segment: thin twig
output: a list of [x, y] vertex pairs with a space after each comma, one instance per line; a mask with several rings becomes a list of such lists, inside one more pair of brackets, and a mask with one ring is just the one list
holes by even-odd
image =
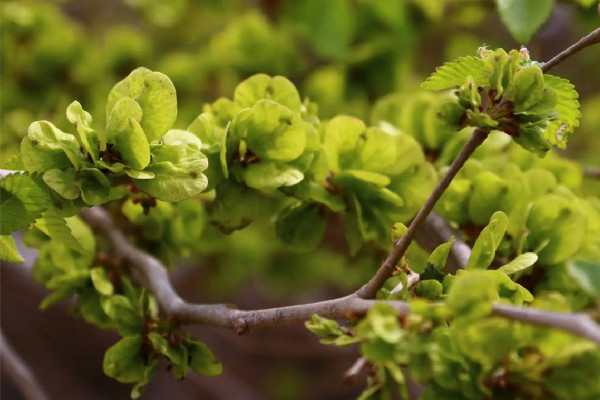
[[0, 349], [1, 367], [17, 387], [25, 399], [30, 400], [45, 400], [49, 399], [43, 388], [38, 382], [35, 376], [27, 364], [16, 352], [8, 342], [2, 331], [0, 329]]
[[412, 221], [407, 231], [402, 238], [396, 241], [392, 251], [371, 280], [355, 292], [360, 298], [373, 298], [377, 292], [391, 275], [399, 260], [405, 253], [419, 229], [423, 224], [438, 200], [467, 160], [472, 154], [483, 142], [487, 137], [489, 132], [478, 128], [477, 127], [457, 157], [452, 163], [441, 180], [438, 183], [423, 206]]
[[573, 55], [583, 49], [592, 45], [600, 43], [600, 28], [597, 28], [589, 34], [582, 38], [577, 42], [566, 49], [541, 66], [542, 72], [547, 73], [551, 69], [569, 57]]
[[368, 360], [364, 357], [359, 357], [347, 371], [344, 375], [343, 379], [344, 383], [351, 386], [356, 384], [359, 377], [362, 373], [368, 364]]
[[[143, 275], [148, 289], [154, 294], [162, 310], [169, 316], [185, 324], [195, 323], [233, 329], [242, 334], [259, 329], [293, 323], [300, 323], [307, 320], [314, 314], [333, 319], [343, 319], [365, 313], [379, 301], [363, 299], [354, 294], [330, 300], [268, 309], [243, 311], [223, 304], [193, 304], [185, 302], [174, 290], [169, 282], [166, 267], [151, 255], [137, 248], [129, 243], [106, 211], [99, 207], [82, 210], [81, 216], [96, 232], [106, 237], [113, 248], [115, 255], [128, 262], [129, 267], [138, 271]], [[566, 314], [506, 305], [493, 305], [492, 314], [508, 319], [560, 329], [590, 339], [600, 346], [600, 327], [587, 314]], [[385, 301], [401, 315], [410, 314], [410, 305], [401, 301]]]
[[584, 177], [586, 177], [600, 179], [600, 167], [586, 166], [582, 166], [582, 170]]

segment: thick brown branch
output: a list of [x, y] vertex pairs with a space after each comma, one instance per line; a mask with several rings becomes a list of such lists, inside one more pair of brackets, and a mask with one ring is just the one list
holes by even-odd
[[391, 275], [399, 260], [405, 253], [414, 238], [416, 233], [424, 222], [443, 193], [467, 160], [486, 138], [489, 132], [476, 128], [472, 135], [468, 141], [464, 146], [458, 156], [452, 163], [441, 180], [438, 183], [425, 203], [412, 221], [407, 231], [403, 237], [395, 242], [393, 250], [388, 257], [383, 263], [372, 279], [355, 292], [360, 298], [373, 298], [377, 292]]
[[[191, 304], [184, 301], [175, 291], [170, 283], [166, 268], [155, 258], [132, 245], [127, 241], [123, 234], [115, 225], [110, 215], [100, 207], [86, 209], [81, 212], [81, 216], [93, 229], [107, 238], [115, 254], [121, 258], [142, 275], [146, 286], [155, 296], [162, 309], [166, 314], [182, 323], [197, 323], [207, 325], [234, 329], [241, 334], [258, 329], [308, 320], [314, 314], [333, 319], [343, 319], [356, 314], [363, 314], [377, 302], [373, 300], [366, 300], [353, 295], [335, 299], [306, 304], [250, 311], [239, 310], [223, 304]], [[407, 303], [395, 301], [388, 303], [401, 314], [410, 313]]]
[[544, 64], [541, 68], [544, 73], [546, 73], [554, 67], [566, 59], [583, 49], [592, 45], [600, 43], [600, 28], [597, 28], [589, 34], [582, 38], [580, 40], [563, 51]]
[[[130, 267], [140, 272], [146, 281], [147, 288], [155, 295], [159, 304], [165, 313], [183, 323], [195, 323], [233, 329], [242, 334], [254, 330], [286, 324], [304, 322], [314, 314], [333, 319], [344, 319], [350, 316], [366, 313], [378, 301], [359, 298], [356, 294], [335, 299], [291, 306], [249, 311], [238, 310], [224, 304], [191, 304], [184, 301], [174, 290], [169, 281], [166, 269], [157, 259], [128, 243], [122, 233], [118, 230], [109, 214], [100, 207], [82, 210], [81, 216], [93, 229], [107, 238], [117, 255], [127, 261]], [[561, 329], [589, 339], [600, 345], [600, 327], [591, 318], [584, 314], [565, 314], [505, 305], [494, 305], [493, 314], [505, 318], [533, 324]], [[399, 301], [386, 301], [400, 314], [405, 315], [411, 313], [407, 303]]]
[[0, 354], [2, 370], [8, 375], [25, 399], [30, 400], [45, 400], [49, 399], [41, 385], [38, 382], [35, 376], [23, 359], [17, 354], [5, 338], [4, 334], [0, 329]]

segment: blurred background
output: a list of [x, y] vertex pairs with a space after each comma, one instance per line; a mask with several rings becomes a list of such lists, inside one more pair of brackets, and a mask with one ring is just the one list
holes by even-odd
[[[479, 46], [519, 48], [500, 19], [494, 1], [458, 0], [93, 0], [51, 1], [1, 0], [0, 166], [16, 154], [30, 122], [46, 118], [67, 131], [66, 106], [76, 99], [94, 116], [94, 125], [103, 127], [105, 99], [111, 87], [139, 65], [168, 74], [177, 89], [179, 112], [176, 127], [185, 129], [207, 104], [223, 96], [230, 97], [238, 82], [257, 72], [289, 77], [304, 95], [317, 103], [322, 120], [338, 114], [352, 114], [369, 122], [375, 101], [389, 95], [411, 96], [436, 66], [460, 56], [475, 55]], [[175, 266], [171, 281], [186, 300], [201, 302], [228, 302], [249, 309], [301, 303], [345, 294], [363, 284], [386, 254], [379, 249], [365, 249], [351, 259], [336, 224], [331, 224], [321, 247], [309, 254], [293, 254], [276, 241], [270, 220], [225, 237], [206, 222], [202, 209], [193, 211], [197, 222], [194, 240], [178, 248], [178, 254], [170, 254], [169, 243], [153, 248], [153, 252]], [[214, 379], [191, 374], [183, 381], [175, 381], [167, 371], [161, 371], [143, 393], [145, 399], [343, 399], [356, 398], [364, 385], [344, 386], [341, 378], [357, 357], [356, 349], [323, 347], [303, 326], [292, 326], [239, 337], [231, 331], [192, 326], [189, 331], [212, 349], [225, 366], [224, 374]], [[99, 330], [68, 311], [72, 305], [66, 302], [41, 313], [37, 304], [48, 293], [31, 279], [31, 266], [36, 254], [28, 250], [26, 265], [1, 265], [2, 330], [11, 344], [27, 361], [52, 399], [128, 399], [130, 388], [105, 376], [102, 371], [103, 352], [119, 338], [115, 332]], [[570, 80], [579, 92], [583, 117], [563, 156], [593, 167], [600, 168], [600, 47], [584, 50], [552, 72]], [[526, 45], [533, 59], [545, 61], [600, 25], [596, 1], [558, 1], [548, 20]], [[3, 399], [21, 399], [20, 394], [3, 373], [0, 395]], [[589, 194], [600, 194], [599, 180], [585, 180], [582, 190]], [[412, 248], [412, 258], [424, 257], [419, 248]], [[152, 239], [140, 244], [152, 247]]]

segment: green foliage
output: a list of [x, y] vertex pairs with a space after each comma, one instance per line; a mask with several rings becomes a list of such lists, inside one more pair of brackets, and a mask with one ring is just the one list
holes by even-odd
[[474, 269], [484, 269], [488, 268], [494, 258], [496, 252], [504, 236], [508, 223], [508, 217], [502, 212], [500, 211], [493, 214], [488, 225], [482, 230], [473, 246], [472, 252], [466, 267], [467, 270]]
[[[600, 292], [600, 204], [582, 196], [581, 167], [550, 152], [552, 146], [563, 148], [580, 119], [578, 95], [570, 81], [544, 73], [525, 51], [480, 48], [478, 56], [464, 56], [442, 65], [422, 85], [423, 91], [412, 90], [422, 67], [410, 53], [434, 22], [443, 29], [476, 27], [468, 20], [486, 17], [484, 6], [449, 1], [310, 1], [285, 3], [269, 18], [240, 6], [218, 15], [211, 6], [182, 1], [130, 2], [142, 14], [144, 31], [118, 25], [103, 32], [101, 45], [50, 4], [2, 3], [2, 151], [20, 149], [17, 158], [2, 157], [2, 167], [26, 171], [0, 179], [0, 260], [22, 262], [10, 233], [28, 228], [23, 242], [40, 250], [33, 277], [52, 292], [40, 304], [41, 309], [76, 295], [74, 311], [99, 328], [115, 330], [123, 338], [105, 352], [104, 372], [119, 381], [134, 384], [131, 397], [138, 398], [164, 359], [175, 379], [185, 379], [189, 368], [207, 377], [220, 374], [223, 368], [209, 348], [192, 338], [173, 321], [161, 320], [155, 298], [137, 283], [124, 260], [110, 258], [102, 242], [75, 215], [84, 207], [103, 205], [119, 218], [129, 240], [173, 267], [178, 258], [199, 254], [215, 260], [229, 291], [264, 273], [284, 295], [301, 284], [316, 286], [317, 281], [348, 290], [363, 282], [393, 241], [400, 238], [444, 171], [476, 128], [489, 136], [453, 181], [435, 208], [473, 248], [466, 270], [450, 276], [444, 269], [454, 238], [438, 247], [428, 256], [410, 250], [378, 298], [408, 300], [413, 314], [399, 317], [391, 307], [380, 302], [363, 317], [353, 316], [346, 325], [314, 315], [305, 325], [326, 344], [355, 345], [372, 366], [362, 399], [407, 396], [406, 373], [427, 387], [423, 399], [494, 398], [570, 398], [593, 399], [600, 395], [598, 384], [599, 352], [591, 343], [554, 330], [509, 321], [490, 315], [494, 302], [567, 312], [586, 310], [597, 303]], [[526, 43], [550, 13], [554, 1], [497, 1], [500, 17], [516, 39]], [[208, 15], [226, 28], [211, 36], [189, 29], [205, 22]], [[410, 291], [389, 292], [390, 283], [407, 283], [408, 268], [421, 273]], [[343, 256], [326, 247], [341, 247], [330, 238], [344, 235]], [[374, 106], [368, 123], [362, 119], [371, 101], [386, 94]], [[209, 272], [206, 285], [210, 290], [222, 283]], [[215, 227], [228, 235], [255, 222], [246, 232], [223, 238]], [[146, 29], [146, 22], [179, 29]], [[302, 256], [291, 256], [272, 237]], [[144, 68], [137, 65], [157, 66], [168, 75]], [[444, 44], [461, 53], [450, 37]], [[53, 110], [66, 108], [66, 116], [58, 117]], [[109, 84], [126, 76], [110, 90]]]
[[25, 261], [19, 253], [14, 240], [11, 235], [0, 235], [0, 259], [7, 262], [13, 262], [18, 263]]
[[523, 1], [507, 0], [496, 0], [499, 14], [503, 22], [516, 40], [524, 44], [528, 42], [532, 36], [548, 18], [554, 6], [554, 0], [545, 0], [539, 1], [527, 0]]

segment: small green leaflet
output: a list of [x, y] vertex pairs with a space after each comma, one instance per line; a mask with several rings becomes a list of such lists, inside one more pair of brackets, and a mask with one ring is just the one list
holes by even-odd
[[522, 44], [527, 43], [535, 32], [537, 31], [550, 15], [554, 5], [554, 0], [496, 0], [499, 14], [502, 21], [516, 40]]
[[508, 224], [508, 218], [506, 214], [500, 211], [493, 214], [488, 225], [484, 228], [476, 240], [470, 257], [466, 267], [467, 270], [480, 269], [484, 269], [488, 268], [494, 258], [497, 249], [506, 231]]
[[132, 383], [144, 380], [145, 368], [144, 358], [142, 351], [143, 338], [139, 335], [130, 336], [124, 337], [118, 342], [106, 351], [103, 362], [103, 369], [105, 374], [123, 383]]
[[0, 235], [0, 260], [2, 261], [18, 263], [24, 262], [24, 260], [19, 253], [14, 240], [11, 235]]
[[484, 78], [484, 68], [485, 64], [482, 58], [470, 56], [462, 57], [438, 67], [434, 73], [420, 86], [424, 89], [431, 90], [444, 90], [459, 86], [466, 82], [468, 77], [471, 77], [476, 84], [480, 84]]
[[534, 265], [538, 258], [537, 254], [529, 252], [518, 256], [507, 264], [506, 264], [497, 269], [499, 271], [509, 276], [527, 269]]
[[427, 264], [432, 266], [436, 269], [441, 271], [444, 267], [450, 251], [452, 246], [455, 242], [455, 238], [451, 237], [449, 241], [440, 245], [432, 252], [427, 261]]

